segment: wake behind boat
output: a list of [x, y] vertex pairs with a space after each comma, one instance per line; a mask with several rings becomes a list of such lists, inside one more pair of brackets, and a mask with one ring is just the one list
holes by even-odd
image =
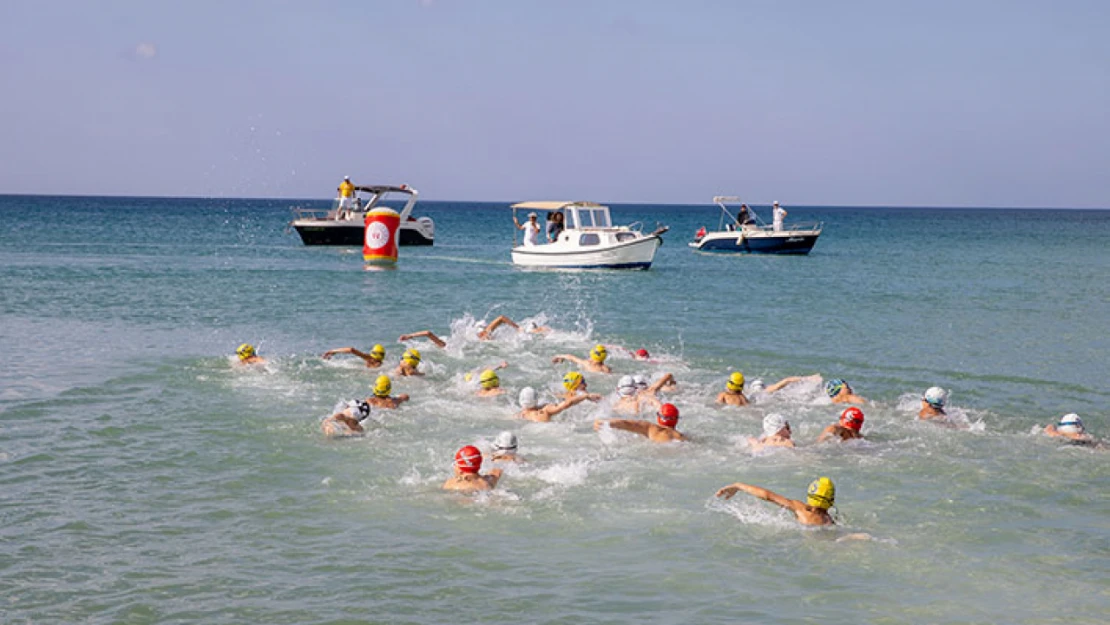
[[404, 207], [399, 211], [401, 223], [398, 232], [399, 246], [429, 246], [434, 244], [434, 222], [428, 217], [413, 218], [411, 214], [418, 196], [418, 191], [408, 186], [374, 185], [370, 186], [353, 186], [354, 196], [345, 206], [342, 199], [336, 199], [336, 204], [331, 210], [323, 209], [293, 208], [294, 220], [289, 224], [297, 231], [305, 245], [362, 246], [364, 242], [365, 222], [366, 213], [383, 204], [384, 199], [394, 196], [406, 197]]
[[[660, 235], [667, 231], [667, 227], [660, 227], [650, 234], [642, 234], [639, 222], [626, 226], [612, 226], [609, 207], [590, 202], [532, 201], [519, 203], [512, 206], [515, 222], [517, 209], [561, 213], [564, 227], [552, 243], [540, 244], [543, 232], [538, 232], [537, 240], [530, 240], [526, 225], [526, 241], [521, 245], [514, 245], [511, 253], [513, 264], [528, 267], [606, 269], [649, 269], [657, 249], [663, 243]], [[536, 216], [532, 213], [530, 219]]]
[[715, 196], [712, 201], [722, 210], [717, 232], [707, 232], [703, 226], [688, 245], [698, 251], [725, 253], [744, 253], [805, 255], [811, 251], [822, 231], [821, 222], [783, 224], [777, 228], [763, 223], [755, 212], [743, 204], [735, 217], [726, 204], [740, 202], [739, 198], [734, 196]]

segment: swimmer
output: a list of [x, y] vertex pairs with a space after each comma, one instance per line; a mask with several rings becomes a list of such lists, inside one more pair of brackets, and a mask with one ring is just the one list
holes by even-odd
[[636, 360], [643, 361], [656, 362], [651, 360], [650, 353], [644, 348], [640, 348], [634, 351], [625, 347], [614, 345], [606, 345], [605, 347], [611, 351], [614, 350], [619, 350], [628, 353], [630, 357]]
[[686, 441], [686, 437], [675, 429], [679, 420], [679, 410], [672, 404], [668, 403], [662, 405], [656, 415], [658, 423], [651, 423], [647, 421], [623, 419], [595, 420], [594, 429], [599, 430], [603, 425], [607, 425], [611, 428], [632, 432], [649, 438], [652, 442], [661, 443], [676, 441]]
[[858, 408], [853, 406], [846, 409], [841, 413], [838, 423], [830, 425], [820, 434], [815, 443], [821, 443], [833, 437], [837, 437], [841, 440], [862, 439], [861, 429], [864, 421], [864, 413]]
[[371, 416], [371, 405], [365, 401], [350, 400], [346, 402], [346, 408], [328, 417], [321, 422], [321, 428], [325, 436], [331, 438], [361, 436], [365, 431], [361, 423]]
[[809, 485], [806, 502], [789, 499], [771, 491], [763, 488], [739, 482], [722, 488], [717, 491], [716, 496], [728, 499], [734, 496], [737, 492], [742, 491], [763, 500], [769, 501], [794, 513], [797, 520], [805, 525], [814, 525], [818, 526], [835, 524], [828, 511], [835, 503], [835, 487], [832, 481], [826, 477], [820, 477]]
[[[639, 414], [645, 404], [657, 409], [663, 404], [658, 398], [658, 392], [664, 388], [673, 389], [676, 385], [672, 373], [666, 373], [649, 386], [643, 376], [622, 376], [617, 385], [617, 398], [612, 407], [615, 412], [626, 414]], [[636, 377], [639, 377], [643, 387], [637, 384]]]
[[386, 354], [383, 346], [379, 344], [375, 344], [369, 352], [362, 352], [353, 347], [346, 347], [329, 350], [322, 354], [321, 358], [325, 360], [330, 360], [335, 354], [351, 354], [360, 358], [365, 362], [366, 367], [371, 368], [379, 368], [382, 364]]
[[757, 451], [767, 447], [783, 447], [794, 448], [795, 444], [791, 437], [791, 426], [785, 417], [777, 413], [767, 414], [763, 421], [763, 435], [757, 439], [749, 436], [749, 442], [753, 450]]
[[864, 403], [869, 400], [855, 394], [849, 384], [845, 381], [841, 379], [831, 379], [825, 383], [825, 391], [833, 403]]
[[[496, 372], [497, 369], [502, 369], [508, 366], [507, 361], [503, 361], [494, 368], [484, 369], [478, 376], [480, 388], [474, 393], [479, 397], [491, 397], [498, 396], [506, 392], [500, 385], [500, 379]], [[473, 378], [473, 374], [469, 373], [465, 376], [468, 381]]]
[[481, 452], [476, 447], [468, 445], [459, 449], [455, 456], [454, 469], [454, 476], [448, 479], [443, 486], [443, 490], [461, 491], [466, 492], [492, 490], [497, 484], [502, 474], [502, 470], [498, 468], [493, 469], [486, 475], [479, 474], [482, 462]]
[[569, 354], [558, 355], [552, 358], [552, 363], [557, 364], [565, 361], [569, 361], [573, 362], [585, 370], [597, 373], [603, 373], [608, 374], [612, 372], [609, 366], [604, 363], [608, 356], [608, 351], [604, 345], [598, 344], [590, 351], [589, 358], [585, 359]]
[[532, 387], [526, 387], [520, 391], [519, 400], [522, 409], [515, 417], [538, 422], [550, 422], [554, 416], [586, 400], [596, 402], [602, 399], [600, 395], [587, 393], [577, 394], [564, 400], [557, 404], [538, 404], [537, 393]]
[[490, 458], [491, 462], [504, 461], [519, 463], [526, 462], [517, 454], [518, 448], [518, 442], [517, 437], [511, 432], [507, 431], [503, 431], [498, 434], [493, 443], [493, 451]]
[[939, 387], [934, 387], [929, 388], [923, 395], [921, 399], [921, 408], [917, 416], [918, 420], [925, 420], [946, 421], [948, 417], [944, 409], [947, 403], [949, 392]]
[[366, 398], [365, 401], [375, 407], [393, 409], [398, 407], [404, 402], [409, 400], [409, 395], [405, 394], [401, 394], [397, 396], [391, 396], [392, 386], [391, 379], [386, 375], [380, 375], [376, 380], [373, 390], [373, 396]]
[[573, 397], [581, 393], [588, 393], [587, 386], [587, 382], [580, 372], [572, 371], [564, 375], [562, 382], [563, 386], [566, 390], [564, 397], [568, 399]]
[[719, 393], [716, 399], [716, 403], [734, 406], [745, 406], [749, 404], [747, 397], [743, 393], [745, 381], [744, 376], [742, 372], [736, 371], [731, 374], [726, 384], [726, 390]]
[[494, 332], [502, 325], [507, 325], [515, 329], [519, 332], [538, 334], [546, 333], [551, 331], [550, 327], [543, 326], [539, 326], [534, 322], [526, 322], [523, 328], [504, 315], [500, 315], [488, 324], [483, 324], [477, 335], [478, 340], [493, 340]]
[[237, 364], [246, 365], [262, 365], [267, 364], [267, 360], [257, 354], [254, 345], [243, 343], [236, 349], [236, 353], [239, 359]]
[[1083, 422], [1076, 413], [1070, 413], [1061, 417], [1058, 423], [1054, 425], [1050, 424], [1044, 427], [1044, 433], [1051, 437], [1065, 438], [1072, 442], [1079, 444], [1092, 444], [1096, 441], [1086, 432]]
[[398, 342], [404, 342], [416, 338], [426, 338], [438, 347], [443, 349], [448, 344], [429, 330], [424, 330], [415, 333], [403, 334], [399, 337]]
[[410, 348], [403, 353], [400, 361], [393, 374], [404, 377], [411, 376], [423, 376], [424, 374], [419, 371], [418, 367], [422, 359], [420, 352], [414, 348]]

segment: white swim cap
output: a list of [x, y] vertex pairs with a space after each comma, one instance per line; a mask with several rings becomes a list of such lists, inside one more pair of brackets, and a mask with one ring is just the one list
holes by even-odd
[[763, 421], [763, 432], [765, 437], [773, 436], [789, 425], [787, 420], [783, 415], [776, 413], [771, 413], [766, 416]]
[[1080, 417], [1075, 413], [1070, 413], [1061, 417], [1059, 422], [1057, 425], [1057, 430], [1063, 432], [1077, 434], [1083, 433], [1085, 429]]
[[945, 406], [948, 398], [948, 391], [936, 386], [928, 388], [921, 399], [934, 408], [941, 408]]
[[625, 375], [620, 378], [617, 387], [617, 391], [620, 396], [627, 397], [633, 395], [636, 390], [636, 385], [633, 377], [629, 375]]
[[760, 379], [753, 379], [749, 384], [749, 388], [750, 392], [760, 392], [765, 390], [765, 386], [764, 382]]
[[537, 404], [537, 395], [535, 390], [531, 387], [524, 387], [519, 394], [519, 403], [524, 408], [535, 408]]
[[648, 386], [646, 379], [643, 375], [637, 374], [632, 376], [633, 382], [638, 389], [646, 389]]
[[347, 407], [351, 409], [352, 415], [361, 422], [370, 416], [371, 412], [371, 408], [370, 404], [364, 401], [354, 400], [348, 400], [346, 403]]
[[493, 446], [496, 451], [509, 451], [514, 452], [517, 450], [518, 442], [516, 436], [511, 432], [502, 430], [494, 440]]

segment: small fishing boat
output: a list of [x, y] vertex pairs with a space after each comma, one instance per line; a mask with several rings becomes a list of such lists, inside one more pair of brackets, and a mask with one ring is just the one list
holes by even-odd
[[554, 242], [516, 245], [516, 235], [511, 253], [513, 264], [526, 267], [604, 269], [649, 269], [657, 249], [662, 243], [661, 235], [668, 229], [662, 225], [648, 235], [641, 232], [642, 225], [638, 222], [625, 226], [612, 226], [609, 207], [590, 202], [530, 201], [512, 205], [514, 221], [518, 210], [560, 212], [563, 216], [563, 228]]
[[435, 229], [433, 220], [425, 216], [414, 218], [411, 214], [419, 193], [407, 185], [394, 186], [386, 185], [369, 186], [354, 186], [356, 194], [353, 208], [345, 209], [339, 206], [339, 202], [331, 209], [293, 208], [294, 218], [289, 225], [297, 231], [305, 245], [363, 246], [366, 213], [383, 204], [383, 200], [398, 196], [404, 197], [404, 204], [400, 212], [400, 226], [398, 232], [398, 244], [404, 246], [433, 246]]
[[744, 219], [732, 214], [726, 204], [740, 202], [739, 198], [734, 196], [715, 196], [712, 201], [722, 210], [718, 230], [707, 232], [703, 226], [688, 245], [697, 251], [725, 253], [787, 254], [804, 255], [811, 251], [822, 231], [822, 223], [818, 222], [785, 224], [781, 230], [777, 230], [761, 221], [757, 214], [749, 208], [747, 223], [740, 223]]

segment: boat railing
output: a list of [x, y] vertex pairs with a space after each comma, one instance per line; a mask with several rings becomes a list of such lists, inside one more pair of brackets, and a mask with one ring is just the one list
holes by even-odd
[[[786, 232], [819, 232], [822, 228], [823, 222], [790, 222], [783, 225], [781, 231]], [[773, 225], [766, 224], [762, 224], [757, 226], [748, 226], [740, 230], [744, 230], [764, 232], [775, 232]]]
[[633, 231], [639, 232], [642, 231], [643, 223], [639, 221], [637, 221], [627, 225], [627, 229]]
[[306, 208], [293, 208], [294, 220], [309, 219], [335, 219], [337, 214], [336, 209]]

